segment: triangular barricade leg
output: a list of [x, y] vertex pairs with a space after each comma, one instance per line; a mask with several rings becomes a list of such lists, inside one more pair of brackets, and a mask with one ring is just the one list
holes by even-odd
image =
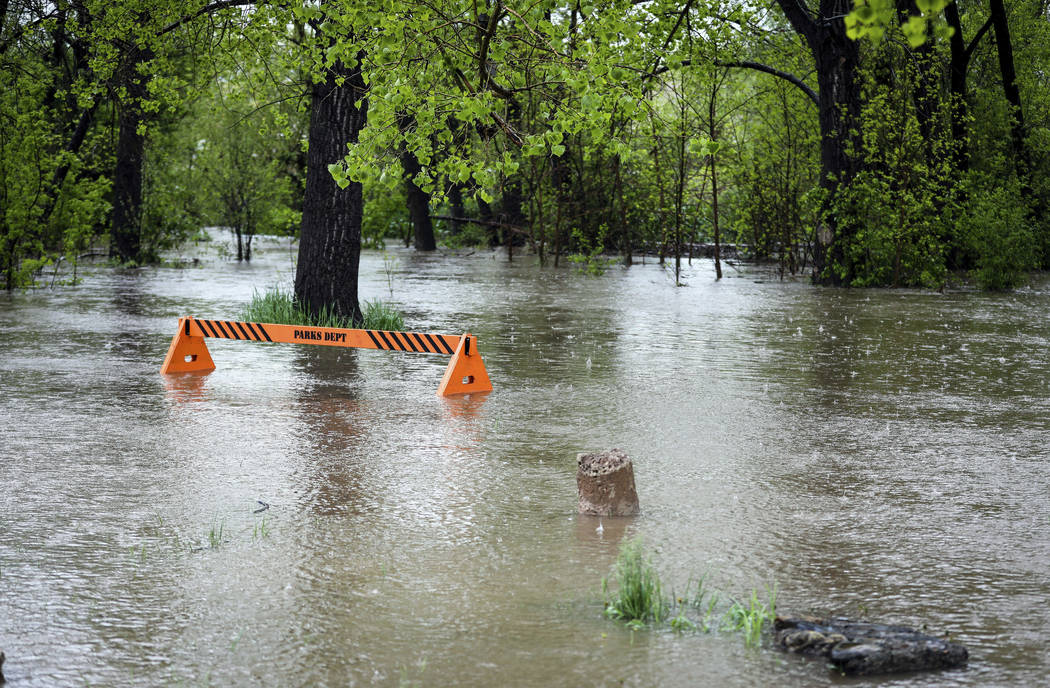
[[437, 396], [446, 396], [478, 392], [489, 392], [493, 389], [479, 351], [476, 346], [477, 340], [471, 334], [467, 334], [462, 337], [446, 370], [437, 392]]
[[216, 368], [208, 350], [203, 337], [189, 335], [187, 326], [186, 319], [180, 319], [178, 332], [173, 338], [161, 369], [162, 374], [193, 372], [208, 372]]

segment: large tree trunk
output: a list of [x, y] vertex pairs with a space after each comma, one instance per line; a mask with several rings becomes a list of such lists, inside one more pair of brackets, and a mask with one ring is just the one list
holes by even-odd
[[326, 306], [338, 314], [360, 322], [362, 316], [358, 299], [358, 281], [363, 203], [361, 183], [353, 182], [341, 190], [328, 171], [328, 165], [341, 161], [348, 143], [354, 144], [366, 123], [367, 112], [366, 87], [362, 77], [361, 65], [364, 56], [361, 52], [355, 65], [350, 66], [338, 61], [327, 73], [325, 79], [312, 87], [312, 100], [306, 185], [295, 286], [295, 294], [301, 306], [314, 313]]
[[111, 230], [111, 253], [122, 261], [138, 260], [141, 256], [142, 184], [145, 138], [138, 130], [144, 116], [140, 105], [146, 97], [147, 78], [138, 72], [138, 66], [152, 58], [150, 51], [133, 48], [122, 70], [122, 81], [127, 90], [126, 99], [119, 105], [118, 124], [119, 128], [113, 184], [113, 208]]
[[[819, 90], [819, 124], [821, 135], [821, 186], [826, 192], [824, 226], [818, 229], [814, 246], [814, 280], [819, 283], [836, 285], [850, 282], [850, 266], [844, 264], [845, 258], [844, 249], [855, 229], [847, 223], [841, 222], [830, 210], [840, 189], [847, 187], [862, 168], [864, 159], [860, 134], [861, 86], [857, 74], [860, 63], [859, 45], [846, 35], [844, 18], [853, 8], [852, 0], [821, 0], [819, 13], [812, 12], [802, 0], [776, 0], [795, 30], [804, 37], [814, 58]], [[845, 267], [845, 275], [831, 267], [836, 265]], [[813, 16], [828, 17], [819, 22]]]
[[[817, 63], [817, 75], [820, 97], [821, 163], [821, 184], [827, 193], [825, 208], [830, 209], [840, 189], [848, 187], [862, 167], [863, 155], [860, 133], [861, 86], [857, 77], [860, 59], [858, 44], [846, 36], [843, 20], [839, 19], [821, 25], [818, 32], [820, 37], [816, 47], [812, 46]], [[845, 264], [844, 249], [855, 230], [851, 223], [842, 221], [830, 211], [825, 214], [826, 230], [818, 233], [814, 251], [814, 275], [817, 282], [832, 285], [848, 284], [852, 279], [851, 266]], [[842, 6], [832, 10], [827, 16], [841, 15], [850, 11], [843, 2]], [[844, 267], [846, 275], [832, 268], [836, 265]]]

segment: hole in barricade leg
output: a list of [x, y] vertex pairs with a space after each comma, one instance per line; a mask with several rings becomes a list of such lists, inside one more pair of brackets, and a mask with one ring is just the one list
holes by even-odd
[[183, 360], [187, 363], [189, 363], [193, 362], [197, 360], [197, 356], [196, 354], [192, 354], [190, 355], [186, 355]]
[[470, 384], [474, 382], [474, 376], [464, 376], [462, 380], [462, 384], [467, 385], [465, 384]]

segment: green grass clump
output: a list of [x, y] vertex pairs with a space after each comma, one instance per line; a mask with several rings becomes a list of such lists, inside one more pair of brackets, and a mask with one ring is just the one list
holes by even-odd
[[391, 306], [377, 299], [373, 301], [366, 301], [363, 305], [363, 327], [367, 329], [393, 331], [404, 331], [405, 325], [402, 314]]
[[252, 299], [244, 308], [241, 313], [241, 319], [245, 321], [281, 324], [308, 324], [303, 322], [303, 318], [307, 317], [297, 306], [293, 294], [283, 291], [279, 286], [274, 286], [262, 293], [257, 290], [253, 291]]
[[723, 624], [727, 629], [741, 632], [747, 645], [753, 647], [759, 644], [762, 631], [766, 625], [771, 625], [776, 615], [776, 586], [768, 589], [767, 601], [763, 601], [759, 599], [757, 591], [752, 589], [750, 599], [746, 601], [734, 600], [723, 617]]
[[404, 330], [403, 316], [393, 307], [379, 300], [365, 302], [363, 310], [363, 322], [356, 324], [349, 318], [339, 315], [325, 305], [318, 313], [313, 314], [302, 308], [293, 293], [283, 290], [278, 286], [274, 286], [264, 292], [255, 291], [250, 302], [242, 310], [241, 319], [245, 321], [280, 324], [346, 328], [362, 327], [366, 329], [387, 330]]
[[690, 581], [683, 596], [667, 598], [662, 593], [664, 587], [650, 560], [646, 555], [639, 539], [624, 542], [614, 568], [614, 578], [617, 585], [616, 595], [610, 599], [608, 579], [603, 579], [602, 584], [605, 600], [605, 615], [625, 622], [632, 631], [644, 629], [647, 625], [660, 626], [665, 622], [670, 629], [676, 632], [707, 632], [724, 631], [740, 634], [748, 647], [757, 647], [761, 642], [763, 631], [770, 627], [776, 615], [777, 586], [767, 587], [764, 600], [753, 588], [748, 599], [740, 600], [725, 596], [709, 586], [707, 572], [694, 583]]
[[217, 523], [213, 523], [208, 535], [208, 540], [210, 548], [215, 549], [219, 548], [223, 544], [225, 532], [225, 521]]
[[[605, 615], [631, 623], [636, 621], [642, 623], [659, 622], [666, 618], [669, 610], [668, 601], [662, 596], [662, 586], [658, 575], [650, 560], [646, 559], [640, 539], [626, 541], [622, 546], [615, 567], [615, 575], [617, 586], [616, 597], [606, 602]], [[603, 588], [608, 589], [607, 581], [603, 580]]]

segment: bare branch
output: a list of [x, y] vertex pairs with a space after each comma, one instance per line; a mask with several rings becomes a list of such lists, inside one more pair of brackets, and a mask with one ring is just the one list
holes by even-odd
[[794, 75], [757, 62], [747, 61], [715, 61], [716, 66], [742, 68], [750, 69], [776, 76], [789, 82], [801, 89], [812, 101], [816, 105], [819, 111], [820, 105], [820, 99], [818, 94], [802, 80]]

